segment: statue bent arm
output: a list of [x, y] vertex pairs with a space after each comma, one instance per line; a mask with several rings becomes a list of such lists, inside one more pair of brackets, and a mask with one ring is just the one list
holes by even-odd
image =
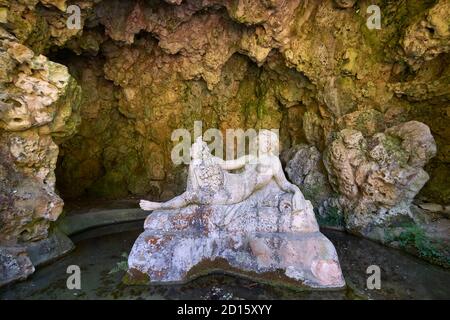
[[292, 203], [294, 211], [300, 211], [305, 209], [306, 201], [298, 186], [291, 183], [286, 179], [281, 163], [277, 157], [275, 162], [274, 160], [274, 178], [276, 182], [282, 190], [286, 192], [293, 193]]
[[247, 164], [256, 159], [256, 157], [251, 155], [247, 155], [233, 160], [224, 160], [220, 158], [216, 157], [214, 157], [215, 162], [221, 166], [221, 168], [228, 171], [233, 170], [239, 169], [243, 167]]

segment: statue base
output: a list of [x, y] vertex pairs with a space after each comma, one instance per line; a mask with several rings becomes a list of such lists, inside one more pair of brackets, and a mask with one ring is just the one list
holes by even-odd
[[242, 202], [234, 205], [191, 205], [181, 209], [156, 211], [147, 217], [144, 225], [145, 231], [138, 237], [129, 256], [126, 282], [138, 284], [149, 283], [181, 283], [209, 273], [220, 272], [235, 274], [268, 283], [292, 286], [299, 288], [343, 288], [345, 283], [334, 246], [319, 230], [311, 203], [307, 201], [307, 208], [302, 211], [292, 212], [292, 195], [282, 192], [275, 183], [271, 183]]

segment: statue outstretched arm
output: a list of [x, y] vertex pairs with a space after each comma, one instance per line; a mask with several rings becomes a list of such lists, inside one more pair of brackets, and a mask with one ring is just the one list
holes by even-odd
[[145, 200], [140, 200], [140, 208], [146, 211], [173, 209], [179, 209], [184, 207], [190, 204], [196, 203], [195, 195], [188, 191], [168, 201], [164, 202], [153, 202]]
[[253, 160], [257, 158], [251, 155], [247, 155], [233, 160], [228, 160], [226, 161], [217, 157], [214, 157], [215, 162], [220, 165], [222, 169], [227, 170], [234, 170], [239, 169], [243, 167], [248, 163]]

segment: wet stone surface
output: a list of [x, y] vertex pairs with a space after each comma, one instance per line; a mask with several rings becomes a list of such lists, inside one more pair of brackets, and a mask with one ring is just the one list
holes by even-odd
[[[121, 254], [129, 252], [137, 235], [142, 232], [142, 223], [130, 223], [88, 231], [73, 237], [78, 248], [69, 255], [50, 265], [40, 268], [26, 281], [5, 287], [0, 290], [0, 299], [202, 299], [221, 300], [244, 299], [446, 299], [450, 298], [450, 271], [434, 266], [396, 250], [390, 249], [373, 242], [355, 237], [341, 232], [325, 230], [324, 234], [333, 242], [338, 252], [344, 275], [348, 286], [345, 290], [333, 291], [312, 291], [298, 292], [285, 288], [262, 285], [248, 280], [225, 275], [212, 275], [200, 278], [183, 285], [126, 286], [120, 283], [125, 272], [116, 267], [126, 260]], [[79, 265], [81, 269], [81, 290], [68, 290], [66, 286], [67, 275], [66, 270], [69, 265]], [[381, 269], [381, 290], [367, 290], [366, 285], [367, 275], [366, 270], [369, 265], [378, 265]]]

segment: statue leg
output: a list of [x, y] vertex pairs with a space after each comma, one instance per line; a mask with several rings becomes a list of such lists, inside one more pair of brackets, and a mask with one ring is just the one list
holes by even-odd
[[158, 210], [163, 209], [177, 209], [185, 207], [190, 204], [194, 203], [194, 200], [191, 194], [187, 192], [184, 192], [183, 194], [172, 199], [166, 202], [159, 203], [157, 202], [153, 202], [145, 200], [141, 200], [140, 202], [140, 206], [143, 210], [148, 211]]

